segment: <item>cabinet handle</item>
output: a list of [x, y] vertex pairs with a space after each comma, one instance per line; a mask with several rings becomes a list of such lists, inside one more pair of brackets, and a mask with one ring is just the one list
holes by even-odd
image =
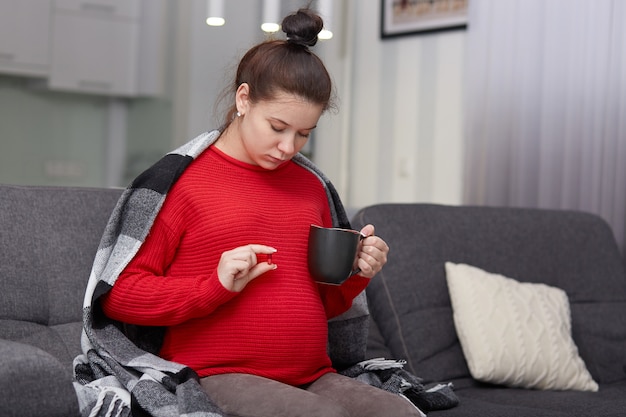
[[14, 53], [6, 52], [0, 52], [0, 60], [7, 61], [12, 61], [15, 59], [15, 55]]
[[78, 80], [78, 87], [82, 89], [95, 90], [107, 91], [111, 90], [112, 86], [110, 82], [105, 81], [89, 80]]
[[81, 4], [81, 9], [86, 12], [93, 12], [111, 15], [115, 14], [117, 8], [113, 5], [111, 5], [92, 3], [88, 3], [86, 2]]

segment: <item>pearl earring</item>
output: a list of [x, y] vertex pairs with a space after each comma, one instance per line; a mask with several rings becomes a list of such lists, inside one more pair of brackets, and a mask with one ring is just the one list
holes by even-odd
[[241, 113], [238, 111], [237, 110], [236, 116], [239, 117], [241, 116]]

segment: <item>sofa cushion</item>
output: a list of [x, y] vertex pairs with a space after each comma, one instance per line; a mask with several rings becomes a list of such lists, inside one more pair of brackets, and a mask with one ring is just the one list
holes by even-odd
[[455, 393], [459, 398], [459, 406], [448, 410], [428, 412], [428, 417], [539, 417], [622, 417], [626, 408], [626, 381], [609, 384], [602, 384], [598, 392], [568, 390], [564, 391], [538, 390], [505, 387], [501, 385], [493, 385], [465, 379], [454, 381]]
[[65, 373], [70, 378], [72, 374], [72, 365], [73, 359], [80, 353], [80, 341], [82, 329], [82, 322], [76, 322], [53, 326], [47, 326], [27, 321], [17, 320], [10, 320], [0, 319], [0, 333], [2, 339], [6, 339], [12, 341], [31, 345], [47, 352], [56, 358], [61, 364]]
[[446, 261], [468, 264], [526, 282], [541, 282], [563, 289], [569, 296], [572, 319], [572, 335], [582, 357], [595, 381], [605, 383], [626, 379], [626, 278], [623, 261], [611, 230], [599, 216], [572, 211], [486, 207], [448, 206], [429, 204], [381, 204], [363, 208], [353, 219], [353, 227], [358, 228], [368, 223], [375, 224], [376, 232], [391, 246], [388, 262], [367, 288], [370, 313], [394, 358], [406, 358], [408, 370], [427, 381], [444, 381], [471, 376], [455, 331], [444, 266]]
[[571, 334], [569, 303], [565, 292], [558, 288], [536, 283], [523, 283], [498, 274], [492, 274], [470, 265], [446, 262], [446, 275], [452, 304], [455, 327], [472, 376], [477, 380], [515, 387], [564, 390], [598, 391], [598, 385], [592, 378], [579, 355]]
[[368, 338], [366, 356], [368, 358], [392, 358], [393, 356], [388, 347], [386, 346], [385, 341], [379, 330], [377, 325], [375, 321], [370, 318], [369, 321]]
[[79, 414], [78, 402], [72, 382], [62, 364], [55, 358], [46, 352], [36, 347], [26, 344], [0, 339], [0, 391], [2, 395], [2, 401], [0, 401], [0, 415], [4, 416], [37, 417], [75, 416]]

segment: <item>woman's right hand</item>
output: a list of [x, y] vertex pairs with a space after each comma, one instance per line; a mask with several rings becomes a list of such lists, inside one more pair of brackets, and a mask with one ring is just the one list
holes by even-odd
[[276, 249], [269, 246], [254, 244], [249, 244], [222, 253], [217, 269], [218, 277], [222, 285], [228, 290], [234, 292], [239, 292], [243, 290], [249, 282], [266, 272], [277, 268], [276, 264], [265, 262], [258, 263], [256, 254], [265, 254], [269, 255], [275, 253]]

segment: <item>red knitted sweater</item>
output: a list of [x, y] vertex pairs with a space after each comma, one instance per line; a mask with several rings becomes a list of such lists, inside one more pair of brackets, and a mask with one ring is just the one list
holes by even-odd
[[[333, 370], [327, 352], [327, 319], [346, 311], [355, 296], [367, 286], [369, 279], [356, 275], [340, 286], [317, 285], [308, 274], [306, 254], [309, 224], [331, 225], [328, 200], [321, 182], [311, 173], [290, 161], [271, 171], [237, 161], [212, 146], [189, 166], [171, 190], [146, 240], [102, 302], [105, 313], [113, 319], [132, 324], [166, 326], [167, 330], [160, 354], [163, 358], [190, 366], [202, 377], [222, 373], [247, 373], [263, 376], [294, 385], [306, 384]], [[279, 267], [253, 280], [241, 293], [229, 292], [217, 279], [216, 269], [222, 252], [251, 243], [268, 245], [277, 249], [272, 261]]]

